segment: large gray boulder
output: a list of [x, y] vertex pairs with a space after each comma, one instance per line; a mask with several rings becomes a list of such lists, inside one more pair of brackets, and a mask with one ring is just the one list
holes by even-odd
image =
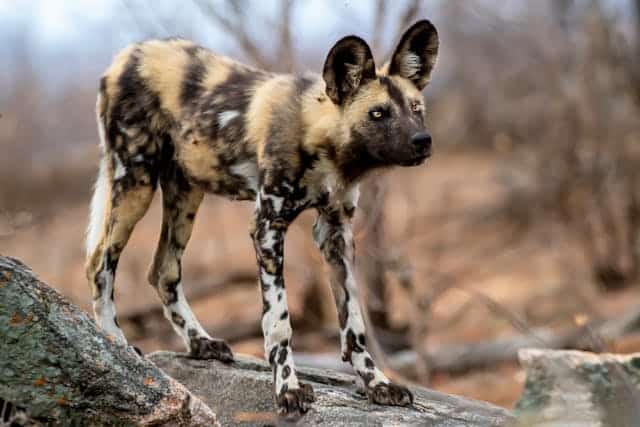
[[176, 426], [217, 425], [215, 414], [182, 385], [166, 375], [150, 362], [137, 356], [133, 349], [113, 344], [96, 326], [90, 318], [49, 286], [38, 280], [29, 268], [17, 260], [0, 256], [0, 399], [25, 409], [26, 413], [18, 413], [24, 424], [69, 425], [171, 425]]
[[[138, 425], [211, 426], [217, 424], [215, 411], [222, 425], [273, 425], [282, 423], [276, 416], [271, 387], [272, 375], [269, 368], [263, 361], [239, 356], [231, 366], [214, 361], [196, 360], [181, 354], [158, 352], [141, 360], [131, 348], [116, 345], [95, 326], [93, 320], [53, 289], [39, 280], [29, 268], [15, 259], [0, 256], [0, 399], [24, 409], [18, 413], [21, 424], [72, 425]], [[301, 379], [314, 385], [317, 400], [312, 409], [298, 424], [306, 426], [369, 425], [501, 426], [513, 418], [508, 411], [488, 404], [414, 387], [415, 405], [410, 408], [374, 406], [356, 391], [354, 377], [328, 370], [301, 369]]]
[[[368, 403], [367, 399], [357, 392], [353, 376], [332, 371], [309, 368], [299, 368], [299, 376], [302, 381], [309, 383], [314, 387], [316, 398], [313, 408], [297, 424], [301, 426], [405, 426], [409, 425], [432, 426], [479, 426], [486, 427], [507, 425], [513, 418], [507, 410], [485, 403], [437, 392], [419, 387], [411, 387], [416, 399], [413, 407], [385, 407]], [[215, 361], [195, 360], [184, 355], [167, 352], [156, 352], [147, 357], [161, 369], [184, 385], [212, 408], [223, 425], [261, 426], [278, 424], [272, 393], [272, 376], [270, 368], [264, 361], [239, 355], [231, 366]]]
[[524, 392], [516, 406], [518, 425], [530, 427], [626, 427], [640, 426], [640, 353], [628, 355], [600, 354], [577, 351], [571, 351], [527, 349], [520, 351], [519, 357], [521, 365], [525, 368], [527, 377]]

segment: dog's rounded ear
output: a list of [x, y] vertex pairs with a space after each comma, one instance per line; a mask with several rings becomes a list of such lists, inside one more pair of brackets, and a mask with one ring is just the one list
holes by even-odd
[[428, 20], [422, 20], [417, 22], [404, 33], [390, 61], [388, 72], [389, 75], [397, 75], [411, 80], [420, 91], [427, 85], [430, 80], [431, 74], [437, 60], [439, 45], [439, 39], [437, 31], [434, 25]]
[[337, 105], [341, 105], [356, 92], [359, 87], [368, 81], [376, 78], [376, 71], [373, 56], [370, 48], [364, 40], [356, 36], [347, 36], [336, 43], [332, 48], [328, 54], [323, 69], [323, 77], [326, 84], [326, 92], [330, 99]]

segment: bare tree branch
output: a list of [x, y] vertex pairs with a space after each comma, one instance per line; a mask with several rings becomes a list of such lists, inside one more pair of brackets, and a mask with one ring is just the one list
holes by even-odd
[[385, 17], [387, 13], [388, 0], [376, 0], [376, 4], [375, 8], [376, 12], [374, 16], [372, 41], [371, 45], [374, 56], [382, 53], [381, 50], [382, 39], [384, 34], [385, 24]]
[[[500, 363], [517, 361], [518, 352], [523, 349], [530, 348], [563, 349], [579, 349], [599, 352], [605, 349], [605, 341], [611, 341], [640, 332], [640, 310], [636, 309], [617, 317], [606, 320], [596, 320], [581, 326], [560, 330], [541, 328], [532, 329], [530, 333], [481, 342], [453, 344], [445, 345], [429, 351], [426, 356], [431, 373], [455, 373], [494, 366]], [[416, 364], [421, 357], [416, 351], [408, 350], [389, 355], [387, 361], [389, 368], [415, 378]], [[295, 356], [302, 365], [347, 371], [349, 367], [339, 362], [338, 355], [327, 353], [312, 355], [303, 353]]]
[[[410, 0], [407, 4], [399, 19], [397, 23], [394, 37], [391, 39], [395, 41], [393, 42], [398, 42], [401, 36], [414, 21], [416, 21], [422, 10], [422, 5], [424, 4], [424, 0]], [[393, 52], [392, 50], [384, 57], [389, 58]], [[395, 48], [395, 46], [392, 46], [391, 49]]]
[[227, 31], [234, 39], [248, 57], [256, 66], [267, 69], [272, 69], [273, 63], [264, 55], [263, 51], [251, 38], [246, 27], [246, 12], [249, 8], [247, 2], [243, 0], [234, 1], [228, 0], [225, 3], [231, 12], [229, 17], [220, 12], [211, 2], [204, 0], [194, 0], [194, 3], [207, 18]]
[[162, 31], [158, 31], [157, 25], [153, 25], [149, 19], [142, 16], [140, 12], [138, 7], [125, 0], [122, 0], [122, 6], [126, 9], [129, 15], [133, 20], [137, 28], [140, 32], [144, 38], [156, 38], [161, 37]]
[[279, 28], [280, 39], [278, 55], [278, 62], [285, 72], [294, 72], [296, 65], [294, 48], [291, 35], [291, 21], [294, 4], [294, 0], [281, 0], [280, 5], [280, 21], [278, 26]]

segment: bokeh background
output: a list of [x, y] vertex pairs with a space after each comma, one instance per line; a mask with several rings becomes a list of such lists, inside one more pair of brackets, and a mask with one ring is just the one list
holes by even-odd
[[[354, 33], [368, 39], [381, 66], [403, 30], [415, 20], [428, 16], [440, 31], [441, 53], [431, 84], [426, 90], [428, 121], [435, 141], [435, 155], [426, 166], [371, 174], [365, 183], [355, 226], [360, 287], [377, 343], [376, 352], [390, 374], [440, 389], [511, 407], [524, 382], [514, 355], [518, 346], [547, 346], [623, 352], [640, 351], [640, 75], [640, 0], [420, 0], [274, 0], [236, 1], [206, 0], [20, 1], [0, 0], [0, 254], [18, 257], [87, 312], [92, 304], [84, 273], [83, 241], [91, 189], [98, 167], [98, 144], [94, 108], [99, 76], [119, 49], [142, 39], [178, 35], [248, 63], [283, 72], [319, 71], [330, 47], [339, 37]], [[183, 264], [185, 288], [196, 312], [211, 334], [229, 339], [235, 351], [261, 355], [260, 300], [256, 284], [255, 261], [247, 227], [253, 206], [210, 196], [201, 208]], [[336, 365], [339, 358], [336, 315], [321, 259], [311, 240], [312, 213], [305, 213], [291, 229], [286, 242], [286, 276], [296, 348], [303, 364]], [[158, 299], [146, 281], [146, 271], [161, 229], [158, 196], [123, 253], [117, 276], [115, 296], [120, 322], [131, 342], [147, 352], [159, 349], [182, 350], [180, 341], [163, 318]]]

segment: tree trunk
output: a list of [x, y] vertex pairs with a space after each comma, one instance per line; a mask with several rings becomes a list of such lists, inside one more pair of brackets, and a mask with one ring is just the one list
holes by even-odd
[[166, 375], [150, 362], [139, 357], [132, 348], [115, 345], [100, 331], [86, 314], [68, 302], [55, 290], [38, 280], [30, 269], [17, 260], [0, 256], [0, 372], [0, 398], [24, 409], [29, 418], [48, 425], [168, 425], [217, 425], [215, 413], [180, 384]]

